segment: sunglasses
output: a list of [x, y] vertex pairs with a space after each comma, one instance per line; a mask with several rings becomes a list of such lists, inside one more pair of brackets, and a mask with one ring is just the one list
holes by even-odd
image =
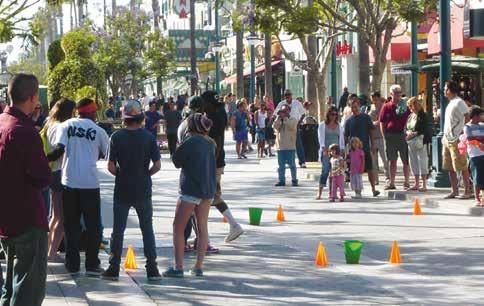
[[331, 113], [328, 115], [332, 116], [336, 116], [339, 114], [335, 113]]

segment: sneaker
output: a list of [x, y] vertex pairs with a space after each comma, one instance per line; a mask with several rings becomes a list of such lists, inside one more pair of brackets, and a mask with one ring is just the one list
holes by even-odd
[[167, 269], [167, 270], [162, 273], [163, 277], [181, 278], [185, 277], [184, 276], [184, 272], [183, 269], [177, 269], [173, 267], [171, 267]]
[[99, 266], [91, 268], [86, 268], [86, 273], [84, 273], [88, 276], [98, 277], [102, 275], [104, 271], [104, 269]]
[[162, 277], [160, 274], [157, 266], [148, 266], [146, 267], [147, 277], [148, 281], [158, 281], [162, 279]]
[[227, 243], [232, 241], [236, 239], [242, 234], [244, 233], [244, 231], [240, 225], [238, 224], [235, 226], [230, 228], [230, 232], [229, 233], [224, 240]]
[[304, 163], [303, 162], [300, 166], [300, 168], [307, 168], [306, 164]]
[[203, 277], [203, 270], [200, 268], [195, 268], [195, 267], [190, 270], [190, 274], [193, 276], [199, 277]]
[[285, 186], [285, 183], [279, 182], [278, 183], [274, 185], [277, 187], [280, 187]]
[[117, 281], [119, 278], [119, 267], [113, 266], [115, 265], [110, 265], [107, 270], [102, 273], [101, 278], [107, 280]]
[[299, 186], [297, 181], [293, 181], [292, 184], [293, 187], [295, 187]]
[[214, 247], [210, 245], [208, 245], [207, 248], [206, 253], [209, 254], [217, 254], [219, 253], [219, 249]]
[[80, 275], [80, 270], [78, 269], [70, 269], [66, 267], [67, 270], [70, 275], [71, 273], [71, 276], [76, 276]]
[[380, 191], [376, 190], [374, 191], [373, 192], [373, 196], [376, 197], [379, 195], [380, 195]]

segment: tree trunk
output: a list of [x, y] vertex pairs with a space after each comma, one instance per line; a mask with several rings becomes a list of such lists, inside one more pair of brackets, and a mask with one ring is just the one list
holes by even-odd
[[244, 91], [244, 83], [243, 68], [244, 64], [243, 51], [244, 53], [243, 47], [244, 49], [243, 42], [243, 31], [239, 29], [236, 33], [236, 82], [237, 86], [236, 95], [239, 100], [245, 96]]
[[318, 76], [317, 75], [319, 70], [318, 66], [319, 66], [316, 60], [318, 52], [317, 47], [317, 38], [314, 36], [310, 36], [307, 38], [308, 44], [308, 50], [312, 55], [307, 57], [315, 59], [310, 62], [308, 59], [308, 64], [313, 67], [310, 68], [315, 72], [308, 72], [307, 75], [307, 84], [306, 82], [307, 95], [306, 99], [313, 103], [310, 108], [311, 115], [316, 116], [318, 115], [319, 111], [318, 87], [317, 80]]
[[79, 26], [83, 26], [84, 24], [84, 17], [85, 19], [84, 12], [84, 0], [77, 0], [77, 4], [78, 10], [77, 8], [78, 14], [78, 24]]
[[162, 79], [161, 77], [157, 77], [156, 80], [156, 86], [157, 94], [160, 95], [158, 94], [162, 93]]
[[273, 99], [273, 85], [272, 62], [272, 53], [271, 55], [272, 47], [272, 37], [270, 33], [265, 33], [264, 36], [264, 54], [265, 72], [264, 76], [265, 88], [265, 95], [269, 97], [272, 101]]
[[159, 1], [157, 0], [152, 0], [152, 7], [153, 15], [154, 29], [159, 29], [159, 25], [160, 9]]
[[313, 105], [316, 105], [317, 109], [317, 116], [319, 120], [320, 121], [324, 120], [326, 111], [326, 105], [325, 101], [326, 95], [327, 90], [325, 82], [325, 76], [327, 71], [325, 71], [323, 75], [323, 73], [318, 73], [314, 74], [315, 85], [317, 92], [317, 98], [318, 103]]
[[358, 49], [359, 71], [358, 94], [364, 94], [368, 95], [370, 88], [370, 82], [369, 77], [370, 73], [369, 62], [369, 47], [367, 42], [363, 39], [362, 35], [358, 35]]
[[374, 61], [372, 72], [373, 78], [371, 83], [373, 92], [374, 91], [380, 91], [383, 77], [383, 75], [386, 65], [386, 60], [383, 61], [380, 59], [375, 58], [375, 63]]
[[111, 16], [114, 17], [116, 16], [116, 9], [117, 3], [116, 5], [116, 0], [111, 0], [112, 10]]
[[196, 21], [195, 8], [195, 4], [194, 0], [191, 0], [190, 3], [190, 52], [191, 74], [191, 94], [194, 95], [196, 94], [198, 80], [197, 69], [196, 47], [195, 42], [195, 25]]

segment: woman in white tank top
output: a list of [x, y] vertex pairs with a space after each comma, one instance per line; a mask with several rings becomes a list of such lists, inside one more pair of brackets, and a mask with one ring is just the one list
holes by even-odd
[[267, 116], [267, 111], [265, 103], [261, 103], [261, 105], [260, 109], [255, 112], [256, 133], [257, 137], [258, 149], [258, 155], [259, 159], [264, 157], [265, 139], [265, 123]]

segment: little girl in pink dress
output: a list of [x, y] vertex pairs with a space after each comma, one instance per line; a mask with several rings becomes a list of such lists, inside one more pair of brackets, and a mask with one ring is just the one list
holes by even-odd
[[350, 149], [349, 153], [350, 163], [350, 181], [351, 187], [355, 192], [355, 196], [354, 198], [358, 199], [362, 198], [361, 192], [363, 188], [362, 174], [364, 171], [365, 161], [365, 157], [364, 152], [362, 149], [362, 143], [359, 138], [353, 137], [350, 141]]

